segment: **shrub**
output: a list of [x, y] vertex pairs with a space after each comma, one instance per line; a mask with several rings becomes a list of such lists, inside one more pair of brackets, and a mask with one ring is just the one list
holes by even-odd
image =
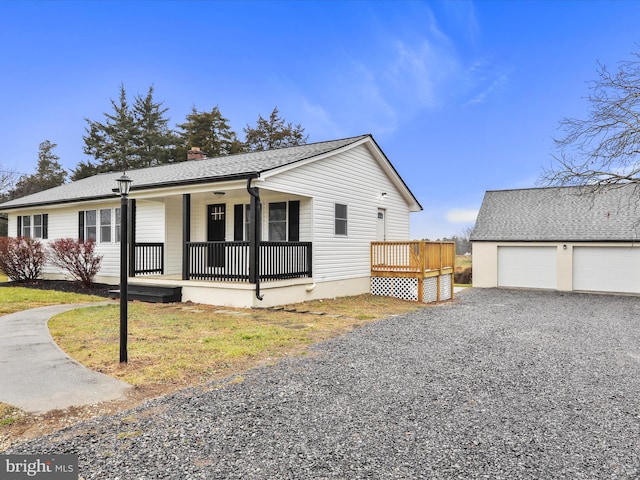
[[10, 280], [17, 281], [34, 280], [41, 276], [42, 270], [47, 259], [46, 251], [40, 241], [26, 237], [11, 237], [13, 238], [2, 237], [0, 240], [0, 271], [4, 273]]
[[459, 284], [472, 284], [472, 267], [468, 267], [464, 268], [458, 267], [454, 274], [454, 283]]
[[95, 254], [95, 242], [91, 240], [84, 241], [70, 238], [56, 239], [49, 245], [50, 253], [50, 259], [53, 264], [68, 271], [70, 275], [86, 287], [90, 287], [101, 266], [101, 262], [103, 257]]

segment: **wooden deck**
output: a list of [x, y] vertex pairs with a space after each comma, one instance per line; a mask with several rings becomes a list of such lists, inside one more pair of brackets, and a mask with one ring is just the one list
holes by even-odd
[[[371, 242], [371, 272], [372, 282], [377, 282], [381, 291], [390, 290], [392, 296], [426, 302], [447, 300], [453, 298], [453, 277], [456, 255], [454, 242], [400, 241], [396, 242]], [[404, 281], [387, 281], [383, 279], [413, 279]]]

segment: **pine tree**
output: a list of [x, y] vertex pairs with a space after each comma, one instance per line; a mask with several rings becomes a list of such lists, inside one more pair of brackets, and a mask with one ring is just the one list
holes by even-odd
[[295, 146], [305, 144], [309, 136], [304, 134], [304, 129], [300, 124], [294, 125], [287, 123], [279, 116], [277, 107], [275, 107], [271, 113], [267, 121], [259, 114], [255, 129], [248, 125], [243, 129], [245, 134], [245, 148], [249, 151], [258, 151]]
[[84, 153], [91, 156], [95, 161], [80, 162], [73, 172], [72, 180], [76, 180], [104, 172], [121, 171], [152, 166], [170, 162], [176, 159], [176, 146], [178, 139], [168, 126], [169, 119], [164, 116], [168, 109], [161, 108], [162, 104], [153, 100], [153, 87], [151, 86], [145, 96], [137, 95], [132, 106], [128, 104], [125, 86], [121, 84], [118, 102], [111, 100], [113, 114], [105, 113], [105, 123], [87, 119], [86, 135], [82, 137], [85, 143]]
[[169, 108], [161, 109], [162, 103], [156, 103], [153, 99], [153, 86], [150, 86], [146, 96], [136, 96], [132, 111], [135, 122], [135, 137], [134, 141], [135, 151], [133, 157], [136, 168], [148, 167], [171, 162], [175, 160], [175, 148], [179, 138], [168, 128], [169, 119], [164, 117]]
[[[136, 153], [134, 141], [136, 137], [136, 122], [127, 101], [125, 87], [121, 83], [119, 101], [110, 100], [115, 114], [104, 113], [106, 119], [105, 123], [90, 120], [85, 118], [88, 124], [87, 133], [83, 138], [85, 142], [84, 153], [91, 156], [99, 162], [98, 164], [80, 162], [73, 174], [73, 180], [79, 179], [79, 173], [82, 172], [87, 176], [110, 171], [125, 171], [131, 168], [130, 164]], [[90, 166], [94, 166], [95, 171], [91, 171]]]
[[52, 151], [58, 145], [46, 140], [39, 144], [38, 161], [36, 173], [32, 175], [24, 175], [20, 177], [10, 195], [14, 199], [35, 193], [64, 184], [66, 180], [67, 173], [59, 162], [60, 157]]
[[243, 145], [237, 138], [236, 134], [231, 128], [228, 123], [228, 119], [223, 116], [220, 111], [218, 106], [213, 107], [211, 112], [198, 112], [194, 105], [191, 113], [187, 115], [185, 123], [177, 125], [182, 131], [180, 135], [185, 151], [193, 147], [198, 147], [210, 157], [239, 153], [243, 151]]

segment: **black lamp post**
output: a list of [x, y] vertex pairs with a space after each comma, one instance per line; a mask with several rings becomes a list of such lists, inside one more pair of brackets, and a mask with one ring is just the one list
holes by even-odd
[[132, 180], [123, 173], [121, 177], [117, 179], [118, 191], [121, 196], [121, 207], [120, 218], [121, 222], [120, 243], [121, 248], [120, 253], [120, 363], [128, 363], [127, 344], [127, 331], [128, 333], [127, 321], [128, 313], [127, 309], [128, 293], [128, 196]]

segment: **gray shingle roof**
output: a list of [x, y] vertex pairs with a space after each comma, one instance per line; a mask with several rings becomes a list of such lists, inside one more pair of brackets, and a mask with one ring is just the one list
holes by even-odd
[[635, 241], [640, 240], [640, 187], [630, 184], [596, 191], [586, 187], [563, 187], [494, 191], [487, 191], [478, 215], [475, 227], [471, 237], [472, 241]]
[[[371, 136], [369, 134], [360, 136], [309, 144], [293, 147], [188, 161], [129, 171], [127, 175], [134, 180], [132, 190], [148, 189], [171, 185], [214, 182], [235, 178], [247, 178], [255, 174], [264, 172], [333, 151]], [[61, 203], [91, 199], [113, 197], [117, 179], [123, 172], [113, 172], [98, 175], [80, 180], [31, 195], [0, 204], [0, 211], [12, 208]]]

